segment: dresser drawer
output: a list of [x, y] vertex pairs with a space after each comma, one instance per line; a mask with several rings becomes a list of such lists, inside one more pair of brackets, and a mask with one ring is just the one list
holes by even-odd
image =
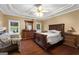
[[76, 36], [70, 35], [65, 35], [65, 38], [74, 39], [76, 39]]
[[72, 47], [76, 47], [77, 43], [77, 36], [72, 34], [67, 33], [69, 34], [67, 34], [66, 32], [65, 36], [65, 40], [64, 44], [65, 44]]
[[26, 39], [24, 40], [29, 39], [30, 39], [34, 38], [34, 34], [35, 30], [22, 30], [22, 39]]
[[74, 43], [76, 39], [70, 38], [65, 38], [65, 41], [73, 42]]
[[64, 44], [72, 47], [75, 47], [75, 43], [70, 41], [65, 41]]

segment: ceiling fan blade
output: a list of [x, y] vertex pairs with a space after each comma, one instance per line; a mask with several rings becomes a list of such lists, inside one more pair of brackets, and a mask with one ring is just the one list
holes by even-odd
[[46, 10], [42, 10], [42, 12], [49, 12]]

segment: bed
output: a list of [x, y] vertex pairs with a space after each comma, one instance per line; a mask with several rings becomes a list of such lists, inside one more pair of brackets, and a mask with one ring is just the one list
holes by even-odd
[[[54, 33], [56, 34], [53, 33], [53, 34], [50, 32], [51, 33], [47, 32], [36, 33], [38, 32], [35, 33], [34, 42], [44, 49], [47, 50], [51, 48], [53, 48], [62, 44], [64, 40], [64, 24], [52, 24], [54, 25], [49, 25], [49, 30], [53, 30], [56, 31], [54, 30], [59, 31], [61, 32], [58, 34]], [[61, 39], [58, 38], [60, 38], [61, 36]], [[52, 44], [51, 42], [52, 39]], [[57, 36], [57, 37], [56, 38], [56, 36]], [[59, 36], [60, 37], [58, 37], [58, 36]], [[48, 41], [48, 39], [49, 39], [49, 40]], [[49, 44], [49, 42], [50, 42], [50, 43]]]
[[0, 49], [3, 48], [7, 47], [11, 45], [9, 37], [9, 34], [8, 33], [4, 33], [0, 35]]
[[[14, 50], [17, 50], [18, 48], [17, 42], [18, 44], [17, 40], [15, 43], [16, 38], [15, 40], [11, 38], [11, 35], [7, 32], [3, 32], [5, 33], [0, 34], [0, 53], [4, 53], [8, 54], [10, 52]], [[16, 34], [16, 36], [17, 36], [17, 35]]]

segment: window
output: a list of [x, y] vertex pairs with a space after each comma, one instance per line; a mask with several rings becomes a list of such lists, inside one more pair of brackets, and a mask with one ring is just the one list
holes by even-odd
[[19, 34], [20, 32], [20, 21], [18, 20], [9, 20], [9, 33], [14, 34]]

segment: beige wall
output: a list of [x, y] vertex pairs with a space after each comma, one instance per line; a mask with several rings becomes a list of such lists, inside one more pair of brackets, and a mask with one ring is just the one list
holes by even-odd
[[[65, 30], [66, 32], [69, 28], [70, 30], [70, 27], [74, 27], [77, 32], [79, 32], [79, 10], [65, 14], [63, 14], [63, 15], [52, 18], [49, 19], [42, 22], [43, 21], [38, 21], [34, 20], [34, 24], [32, 25], [34, 25], [34, 29], [36, 29], [36, 23], [41, 23], [42, 25], [42, 30], [48, 30], [48, 25], [53, 24], [57, 24], [64, 23], [65, 25]], [[21, 30], [25, 28], [25, 25], [24, 20], [32, 20], [30, 19], [25, 18], [14, 16], [3, 15], [0, 11], [0, 25], [3, 26], [7, 27], [8, 30], [8, 21], [11, 20], [19, 20], [21, 24], [20, 28]]]
[[0, 13], [0, 26], [3, 26], [4, 16], [1, 11]]
[[43, 29], [42, 25], [43, 25], [42, 21], [34, 20], [34, 30], [36, 30], [36, 24], [40, 24], [41, 28], [42, 31]]
[[43, 21], [43, 30], [48, 30], [48, 25], [53, 24], [57, 24], [64, 23], [65, 25], [65, 30], [66, 32], [69, 28], [70, 30], [70, 27], [76, 28], [75, 29], [78, 33], [79, 31], [79, 10], [72, 12], [65, 14], [64, 14], [60, 16], [55, 17], [47, 20]]
[[[32, 21], [32, 19], [22, 18], [24, 17], [18, 16], [20, 17], [16, 16], [12, 16], [4, 15], [3, 25], [6, 27], [7, 27], [7, 31], [8, 29], [8, 25], [9, 27], [8, 22], [10, 20], [19, 20], [20, 22], [20, 30], [25, 29], [25, 24], [24, 20], [27, 20]], [[36, 23], [41, 23], [41, 21], [38, 21], [34, 20], [33, 27], [34, 31], [36, 28]]]
[[24, 21], [25, 20], [19, 17], [13, 16], [11, 16], [5, 15], [4, 17], [4, 21], [3, 21], [5, 28], [6, 26], [8, 30], [9, 25], [8, 21], [9, 23], [9, 20], [19, 20], [21, 24], [20, 29], [23, 29], [24, 27], [24, 23], [25, 25]]
[[9, 26], [9, 22], [8, 24], [9, 20], [19, 20], [20, 22], [20, 30], [24, 29], [25, 28], [25, 24], [24, 20], [28, 20], [31, 21], [31, 19], [29, 19], [21, 17], [15, 16], [11, 16], [5, 15], [4, 18], [3, 24], [4, 23], [3, 25], [6, 27], [7, 27], [7, 30]]

